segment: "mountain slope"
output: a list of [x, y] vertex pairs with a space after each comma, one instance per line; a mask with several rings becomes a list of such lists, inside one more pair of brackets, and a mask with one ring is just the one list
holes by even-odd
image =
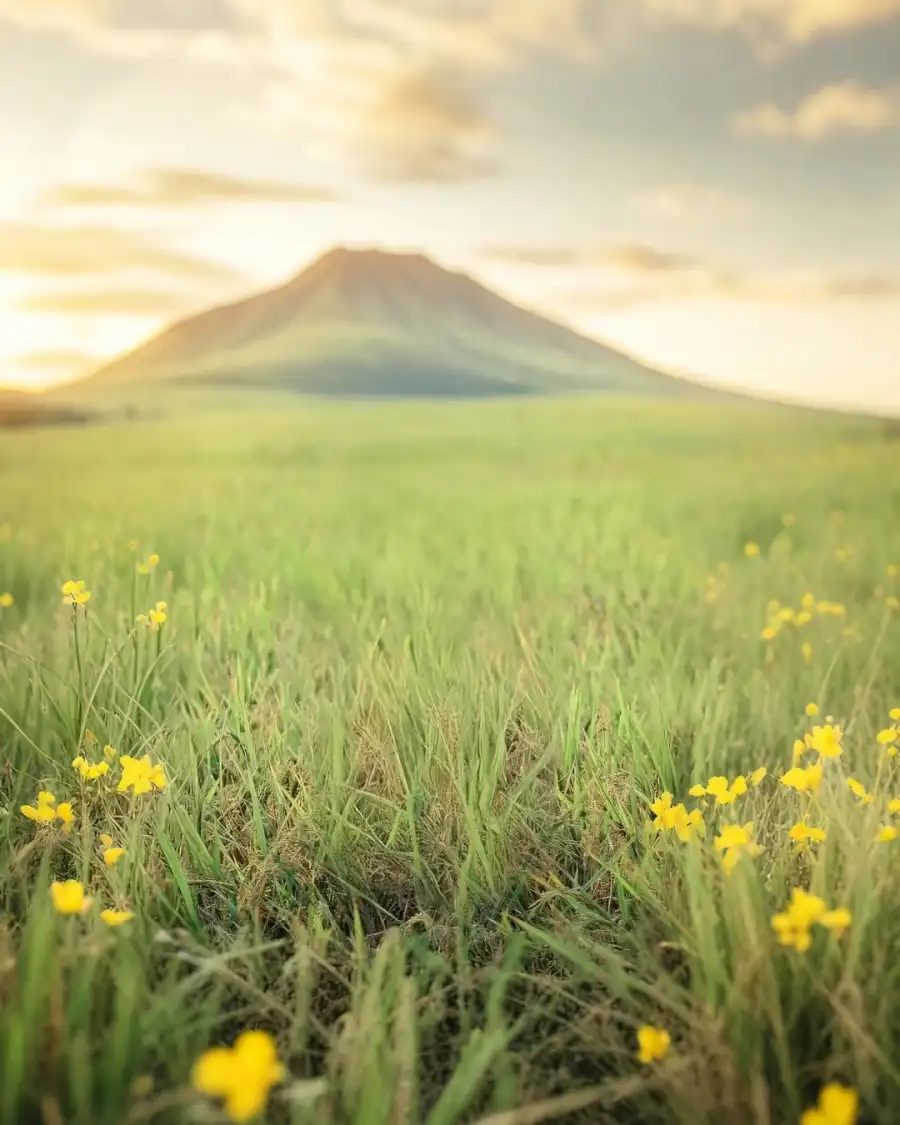
[[655, 372], [618, 352], [507, 301], [464, 274], [447, 271], [421, 255], [338, 249], [328, 252], [283, 286], [182, 320], [127, 355], [110, 363], [82, 384], [84, 389], [129, 391], [161, 384], [270, 387], [316, 394], [353, 395], [481, 395], [551, 393], [587, 389], [656, 394], [703, 392], [688, 382]]

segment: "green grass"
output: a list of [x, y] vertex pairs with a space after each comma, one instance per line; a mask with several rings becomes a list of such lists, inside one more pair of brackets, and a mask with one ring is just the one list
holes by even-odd
[[[792, 1124], [832, 1079], [859, 1089], [862, 1123], [900, 1121], [900, 842], [875, 843], [900, 779], [875, 737], [900, 701], [900, 615], [887, 604], [886, 565], [900, 561], [900, 446], [883, 425], [768, 408], [589, 401], [357, 407], [306, 404], [79, 431], [13, 433], [0, 444], [0, 516], [13, 530], [0, 544], [0, 588], [16, 599], [0, 616], [0, 1122], [102, 1125], [216, 1120], [214, 1107], [190, 1090], [191, 1065], [205, 1049], [254, 1026], [272, 1031], [291, 1078], [272, 1093], [267, 1120], [305, 1125], [524, 1125], [538, 1121]], [[649, 804], [665, 789], [692, 807], [691, 784], [763, 766], [770, 775], [732, 806], [707, 808], [707, 837], [687, 843], [649, 829]], [[813, 803], [778, 784], [813, 699], [844, 725], [844, 748]], [[808, 953], [779, 946], [770, 925], [797, 885], [854, 915], [842, 938], [818, 928]], [[104, 743], [164, 764], [168, 788], [140, 798], [115, 792], [119, 770], [85, 783], [69, 765], [80, 749], [96, 760]], [[770, 598], [797, 607], [807, 589], [847, 609], [761, 641]], [[713, 840], [723, 823], [751, 821], [765, 852], [725, 876]], [[37, 826], [18, 812], [43, 787], [76, 804], [72, 833]], [[95, 900], [84, 918], [55, 915], [49, 881], [79, 878]], [[636, 1030], [648, 1022], [671, 1032], [666, 1060], [646, 1067], [636, 1060]], [[829, 833], [814, 855], [795, 856], [786, 832], [804, 813]], [[86, 614], [62, 606], [61, 583], [83, 578], [93, 595]], [[134, 618], [162, 598], [169, 608], [161, 633], [135, 627]], [[129, 539], [162, 558], [151, 577], [137, 576]], [[110, 905], [132, 909], [133, 921], [109, 930], [97, 913]], [[111, 870], [100, 860], [99, 832], [127, 849]], [[845, 784], [852, 773], [876, 796], [860, 808]], [[707, 601], [708, 574], [729, 566]], [[745, 558], [747, 540], [761, 544], [762, 558]]]

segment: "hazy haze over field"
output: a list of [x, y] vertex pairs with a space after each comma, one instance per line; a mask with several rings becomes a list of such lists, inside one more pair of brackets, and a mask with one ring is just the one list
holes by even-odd
[[520, 302], [659, 365], [784, 396], [900, 410], [900, 133], [900, 0], [642, 0], [614, 5], [592, 0], [57, 0], [0, 1], [0, 384], [45, 385], [72, 377], [135, 345], [175, 317], [280, 281], [335, 243], [421, 249]]

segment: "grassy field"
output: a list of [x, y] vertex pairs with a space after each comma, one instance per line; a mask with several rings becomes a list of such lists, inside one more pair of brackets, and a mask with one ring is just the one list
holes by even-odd
[[[268, 1099], [264, 1120], [302, 1125], [530, 1125], [541, 1122], [775, 1125], [798, 1122], [833, 1082], [859, 1096], [832, 1091], [804, 1125], [900, 1121], [900, 838], [898, 758], [884, 734], [900, 701], [900, 504], [900, 443], [887, 425], [757, 407], [585, 402], [411, 406], [300, 405], [95, 429], [5, 434], [0, 442], [0, 613], [0, 1122], [21, 1125], [129, 1125], [247, 1118]], [[284, 1075], [266, 1064], [264, 1037], [232, 1056], [206, 1055], [251, 1028], [272, 1034]], [[64, 606], [61, 587], [83, 580], [88, 602]], [[824, 831], [825, 840], [796, 841], [798, 823]], [[164, 601], [162, 625], [136, 621]]]

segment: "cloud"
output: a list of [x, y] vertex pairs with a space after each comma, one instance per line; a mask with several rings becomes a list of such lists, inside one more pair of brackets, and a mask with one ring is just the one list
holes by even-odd
[[708, 221], [712, 219], [737, 217], [745, 213], [748, 205], [745, 200], [713, 186], [686, 182], [659, 185], [638, 194], [633, 201], [639, 210], [658, 219], [674, 222]]
[[642, 244], [613, 244], [600, 247], [492, 247], [483, 251], [484, 256], [504, 263], [557, 268], [582, 267], [604, 267], [623, 272], [650, 273], [664, 273], [683, 270], [691, 266], [691, 260], [685, 256]]
[[96, 357], [80, 351], [59, 349], [53, 350], [29, 352], [13, 357], [13, 364], [21, 369], [29, 371], [39, 371], [56, 374], [76, 371], [83, 368], [88, 368], [96, 362]]
[[351, 147], [373, 178], [390, 182], [449, 183], [491, 175], [496, 167], [491, 147], [496, 137], [492, 124], [461, 80], [447, 73], [423, 70], [395, 78], [378, 92], [354, 126]]
[[886, 21], [900, 14], [900, 0], [642, 0], [646, 12], [656, 20], [679, 23], [712, 32], [733, 31], [749, 39], [762, 49], [767, 50], [802, 45], [821, 37], [848, 33], [864, 27]]
[[[493, 173], [497, 132], [478, 98], [477, 84], [483, 77], [520, 69], [538, 55], [588, 60], [614, 48], [618, 28], [626, 23], [620, 6], [591, 0], [265, 0], [206, 0], [201, 4], [171, 0], [0, 0], [0, 17], [31, 27], [56, 29], [97, 51], [132, 57], [202, 58], [232, 68], [240, 93], [224, 111], [266, 130], [301, 131], [309, 153], [361, 168], [375, 179], [393, 182], [456, 182]], [[106, 193], [87, 185], [77, 194], [80, 202], [108, 200]]]
[[701, 299], [785, 304], [900, 299], [900, 276], [875, 274], [837, 275], [808, 272], [741, 272], [691, 254], [635, 243], [582, 248], [569, 246], [488, 248], [483, 254], [492, 260], [533, 268], [578, 269], [587, 280], [579, 287], [565, 293], [566, 302], [596, 311], [643, 304]]
[[48, 205], [85, 207], [100, 206], [184, 207], [211, 203], [263, 202], [268, 203], [313, 203], [334, 201], [337, 197], [330, 191], [322, 187], [232, 176], [212, 171], [186, 168], [161, 167], [147, 169], [137, 174], [133, 182], [118, 184], [64, 184], [48, 192], [40, 201]]
[[22, 311], [74, 316], [124, 316], [153, 318], [180, 313], [197, 304], [197, 300], [182, 292], [136, 288], [132, 289], [115, 287], [91, 290], [54, 291], [31, 294], [19, 300], [16, 305]]
[[0, 22], [33, 31], [63, 34], [84, 48], [98, 53], [136, 58], [162, 57], [175, 55], [239, 64], [241, 55], [240, 26], [235, 17], [234, 0], [194, 0], [190, 3], [179, 3], [173, 0], [10, 0], [0, 0]]
[[241, 275], [224, 264], [165, 247], [147, 238], [113, 227], [74, 227], [21, 223], [0, 223], [0, 273], [76, 278], [136, 272], [150, 272], [191, 281], [214, 282], [235, 281]]
[[783, 110], [773, 103], [765, 103], [738, 114], [732, 119], [732, 126], [738, 134], [784, 139], [790, 137], [813, 143], [841, 133], [872, 133], [892, 128], [900, 118], [900, 99], [896, 90], [869, 89], [850, 81], [826, 86], [805, 99], [792, 111]]

